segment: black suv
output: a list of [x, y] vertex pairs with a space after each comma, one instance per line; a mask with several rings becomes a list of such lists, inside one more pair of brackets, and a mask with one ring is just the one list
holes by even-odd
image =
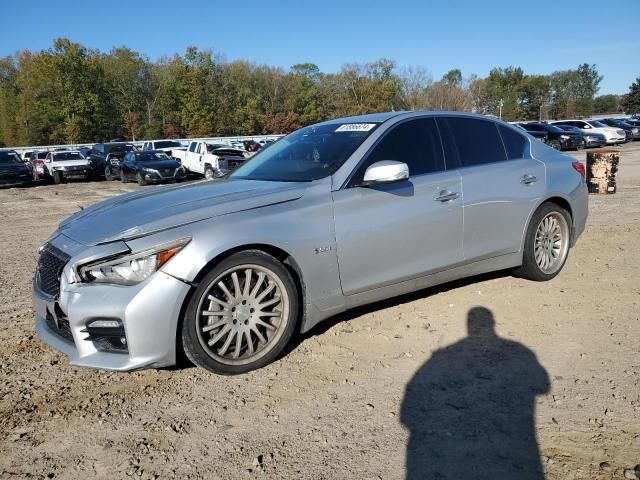
[[541, 122], [519, 123], [527, 132], [540, 134], [541, 133], [545, 134], [543, 141], [548, 145], [558, 150], [564, 150], [573, 149], [578, 150], [584, 148], [584, 141], [581, 134], [569, 131], [564, 131], [556, 126]]
[[114, 156], [123, 157], [128, 152], [136, 150], [132, 144], [121, 142], [115, 143], [101, 143], [93, 145], [90, 152], [89, 159], [93, 167], [93, 170], [96, 176], [104, 176], [108, 158], [113, 154]]

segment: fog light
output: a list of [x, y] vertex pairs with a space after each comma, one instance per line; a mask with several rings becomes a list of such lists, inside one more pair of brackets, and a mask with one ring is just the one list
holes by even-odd
[[88, 325], [89, 328], [117, 328], [121, 326], [120, 321], [116, 320], [95, 320]]

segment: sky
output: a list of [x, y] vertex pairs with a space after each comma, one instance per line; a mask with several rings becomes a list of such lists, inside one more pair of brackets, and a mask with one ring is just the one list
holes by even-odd
[[450, 69], [459, 68], [465, 77], [473, 73], [485, 77], [493, 67], [521, 66], [527, 74], [543, 74], [574, 68], [583, 63], [595, 64], [603, 78], [599, 94], [624, 94], [640, 74], [640, 1], [580, 0], [551, 1], [485, 0], [432, 1], [326, 0], [319, 1], [289, 0], [184, 1], [108, 0], [6, 0], [0, 8], [3, 20], [0, 35], [0, 57], [25, 49], [35, 51], [50, 48], [55, 38], [64, 37], [88, 47], [106, 52], [115, 47], [126, 46], [152, 59], [184, 52], [189, 45], [212, 50], [230, 62], [238, 59], [287, 68], [297, 63], [313, 62], [324, 72], [337, 72], [344, 63], [366, 63], [383, 57], [395, 60], [400, 67], [413, 65], [426, 68], [436, 81]]

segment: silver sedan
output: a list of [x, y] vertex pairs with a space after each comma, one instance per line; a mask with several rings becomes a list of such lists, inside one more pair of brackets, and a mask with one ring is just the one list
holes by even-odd
[[324, 319], [357, 306], [457, 279], [495, 270], [513, 269], [517, 275], [536, 281], [550, 280], [561, 271], [570, 249], [584, 229], [588, 208], [583, 165], [507, 124], [488, 117], [446, 112], [392, 112], [333, 120], [300, 129], [258, 153], [224, 180], [151, 188], [122, 195], [91, 206], [65, 220], [41, 248], [33, 286], [37, 329], [44, 341], [67, 354], [72, 365], [119, 370], [128, 370], [173, 365], [181, 350], [197, 365], [222, 374], [236, 374], [259, 368], [279, 358], [295, 331], [305, 332]]

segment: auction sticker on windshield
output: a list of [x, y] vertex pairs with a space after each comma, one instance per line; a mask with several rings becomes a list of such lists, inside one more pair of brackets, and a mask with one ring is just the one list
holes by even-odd
[[370, 130], [377, 125], [374, 123], [355, 123], [351, 124], [344, 124], [337, 128], [334, 132], [352, 132], [356, 131], [365, 132]]

